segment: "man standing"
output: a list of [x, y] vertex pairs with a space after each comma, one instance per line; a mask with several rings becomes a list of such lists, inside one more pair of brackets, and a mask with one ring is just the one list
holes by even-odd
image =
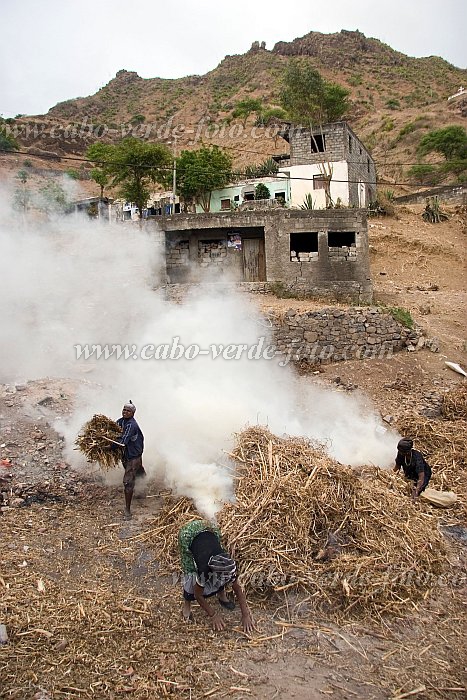
[[413, 440], [406, 438], [402, 438], [399, 442], [397, 446], [398, 453], [397, 454], [393, 471], [397, 473], [402, 466], [406, 478], [413, 481], [412, 495], [413, 501], [423, 492], [428, 484], [432, 474], [431, 468], [424, 458], [421, 452], [413, 449]]
[[122, 429], [122, 435], [118, 444], [124, 448], [122, 459], [122, 463], [125, 470], [123, 480], [125, 499], [125, 519], [131, 519], [131, 512], [130, 508], [133, 495], [136, 478], [147, 476], [142, 463], [142, 456], [144, 448], [144, 436], [139, 426], [134, 417], [136, 409], [135, 405], [131, 401], [123, 406], [122, 415], [116, 422]]
[[212, 628], [216, 631], [224, 630], [225, 624], [221, 616], [206, 600], [212, 596], [216, 595], [221, 606], [229, 610], [234, 610], [235, 602], [227, 597], [225, 589], [226, 585], [232, 585], [232, 589], [240, 605], [244, 633], [251, 634], [254, 628], [253, 622], [243, 590], [237, 580], [236, 563], [225, 551], [221, 545], [219, 530], [200, 520], [196, 520], [188, 523], [180, 529], [178, 538], [183, 576], [183, 616], [186, 621], [191, 620], [191, 602], [196, 600], [207, 616], [211, 618]]

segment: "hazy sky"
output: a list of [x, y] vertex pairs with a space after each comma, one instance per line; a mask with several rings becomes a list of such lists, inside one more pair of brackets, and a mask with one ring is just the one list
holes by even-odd
[[467, 67], [465, 29], [467, 25], [467, 3], [463, 0], [393, 0], [382, 5], [372, 0], [334, 0], [330, 2], [307, 0], [270, 0], [266, 3], [249, 0], [233, 0], [229, 3], [216, 0], [158, 3], [152, 0], [0, 0], [0, 116], [14, 116], [18, 113], [35, 114], [43, 113], [60, 101], [93, 93], [111, 79], [119, 69], [135, 70], [142, 77], [179, 77], [190, 74], [202, 74], [214, 68], [225, 55], [246, 52], [254, 40], [265, 41], [269, 50], [279, 40], [291, 40], [312, 31], [328, 33], [358, 29], [368, 36], [374, 37], [411, 56], [439, 55], [459, 67]]

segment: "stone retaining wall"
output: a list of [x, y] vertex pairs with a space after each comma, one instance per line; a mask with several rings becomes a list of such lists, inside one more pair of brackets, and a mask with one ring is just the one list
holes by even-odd
[[287, 311], [284, 318], [270, 317], [278, 350], [294, 361], [318, 364], [357, 358], [389, 357], [395, 351], [406, 349], [414, 349], [422, 346], [423, 342], [420, 332], [408, 329], [393, 318], [390, 313], [377, 307], [357, 307], [349, 309], [336, 309], [330, 308], [307, 312], [299, 313], [292, 309]]
[[[395, 352], [403, 350], [414, 351], [424, 347], [434, 352], [439, 352], [439, 342], [434, 338], [428, 339], [423, 336], [420, 329], [410, 330], [397, 321], [388, 311], [379, 307], [366, 306], [345, 308], [325, 308], [301, 313], [291, 309], [283, 316], [279, 316], [277, 312], [270, 312], [267, 317], [271, 325], [271, 341], [279, 352], [289, 361], [317, 365], [351, 359], [380, 358], [389, 357]], [[164, 287], [167, 298], [178, 303], [182, 303], [190, 285], [173, 285]], [[246, 294], [267, 294], [269, 285], [265, 283], [245, 283], [234, 286], [236, 290]], [[213, 284], [212, 289], [214, 295], [217, 286]]]

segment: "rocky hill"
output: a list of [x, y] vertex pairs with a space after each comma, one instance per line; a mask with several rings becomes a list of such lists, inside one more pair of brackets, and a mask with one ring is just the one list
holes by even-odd
[[[55, 153], [59, 156], [84, 153], [87, 145], [98, 138], [114, 141], [130, 133], [147, 138], [173, 143], [173, 128], [177, 126], [177, 149], [193, 146], [195, 142], [216, 143], [230, 149], [238, 166], [259, 162], [270, 154], [285, 152], [288, 146], [269, 129], [255, 128], [233, 129], [232, 111], [238, 101], [247, 97], [261, 98], [265, 106], [277, 106], [282, 71], [290, 60], [297, 57], [318, 69], [326, 79], [336, 82], [350, 90], [351, 104], [348, 120], [377, 160], [379, 172], [388, 182], [406, 179], [406, 164], [416, 161], [416, 147], [422, 135], [431, 129], [451, 124], [464, 124], [467, 113], [467, 97], [448, 102], [447, 98], [467, 82], [467, 71], [453, 66], [439, 57], [413, 58], [396, 51], [379, 40], [365, 37], [361, 32], [343, 30], [334, 34], [309, 33], [290, 42], [278, 42], [270, 52], [257, 41], [246, 54], [228, 56], [213, 70], [202, 76], [190, 76], [173, 80], [159, 78], [143, 79], [134, 72], [122, 70], [94, 95], [68, 100], [50, 109], [47, 115], [15, 120], [22, 147]], [[253, 114], [243, 126], [254, 127], [255, 119]]]

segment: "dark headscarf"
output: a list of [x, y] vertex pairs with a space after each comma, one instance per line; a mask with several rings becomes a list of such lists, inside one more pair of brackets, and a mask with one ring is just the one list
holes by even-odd
[[413, 447], [413, 440], [412, 440], [408, 438], [402, 438], [398, 443], [397, 447], [398, 451], [402, 454], [408, 454], [411, 450]]

